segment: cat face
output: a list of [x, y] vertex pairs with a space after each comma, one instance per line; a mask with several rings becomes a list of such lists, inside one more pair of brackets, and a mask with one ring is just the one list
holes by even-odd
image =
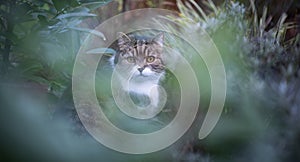
[[118, 40], [119, 52], [115, 59], [115, 64], [116, 62], [124, 69], [129, 69], [133, 77], [138, 78], [156, 78], [160, 76], [164, 71], [164, 65], [161, 57], [163, 50], [163, 40], [164, 36], [162, 32], [154, 37], [146, 39], [138, 38], [132, 35], [128, 35], [122, 34], [120, 35]]

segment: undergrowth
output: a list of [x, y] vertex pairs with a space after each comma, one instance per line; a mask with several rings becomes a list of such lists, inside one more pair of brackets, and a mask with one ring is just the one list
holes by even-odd
[[[251, 0], [248, 8], [240, 3], [232, 1], [228, 1], [219, 6], [215, 6], [211, 0], [205, 1], [204, 5], [208, 8], [208, 12], [202, 8], [193, 0], [185, 1], [179, 1], [176, 2], [180, 12], [180, 17], [171, 16], [166, 18], [178, 23], [183, 26], [185, 30], [192, 32], [199, 32], [200, 28], [205, 30], [211, 37], [221, 53], [226, 69], [228, 86], [225, 110], [222, 118], [217, 126], [210, 136], [205, 140], [199, 143], [195, 142], [189, 147], [193, 148], [176, 157], [183, 160], [208, 161], [298, 161], [300, 156], [297, 155], [300, 127], [295, 123], [299, 123], [300, 109], [300, 69], [299, 34], [288, 40], [286, 38], [287, 31], [298, 27], [297, 22], [286, 22], [287, 15], [284, 12], [274, 27], [270, 28], [268, 24], [272, 21], [272, 16], [268, 16], [268, 6], [264, 7], [263, 14], [259, 16], [253, 0]], [[227, 130], [231, 131], [229, 134]]]

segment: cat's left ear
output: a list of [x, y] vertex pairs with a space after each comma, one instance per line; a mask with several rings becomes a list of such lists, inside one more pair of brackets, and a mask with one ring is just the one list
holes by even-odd
[[161, 47], [163, 47], [164, 39], [164, 33], [162, 32], [158, 34], [152, 39], [152, 42], [160, 46]]

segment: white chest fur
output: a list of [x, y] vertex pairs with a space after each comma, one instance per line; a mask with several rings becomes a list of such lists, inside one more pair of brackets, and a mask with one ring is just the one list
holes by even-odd
[[133, 78], [129, 79], [120, 78], [123, 90], [129, 92], [129, 93], [132, 92], [139, 95], [144, 95], [148, 96], [151, 102], [151, 104], [153, 107], [157, 107], [159, 103], [159, 82], [161, 78], [162, 80], [163, 74], [164, 73], [161, 74], [154, 77], [148, 76], [149, 77], [143, 76], [133, 76]]

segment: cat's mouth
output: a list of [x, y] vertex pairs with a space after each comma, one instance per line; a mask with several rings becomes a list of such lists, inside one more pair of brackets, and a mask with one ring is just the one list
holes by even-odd
[[141, 73], [136, 76], [140, 77], [148, 77], [148, 76], [142, 73]]
[[136, 81], [142, 81], [149, 80], [151, 77], [151, 75], [147, 75], [142, 73], [143, 74], [135, 74], [132, 79]]

